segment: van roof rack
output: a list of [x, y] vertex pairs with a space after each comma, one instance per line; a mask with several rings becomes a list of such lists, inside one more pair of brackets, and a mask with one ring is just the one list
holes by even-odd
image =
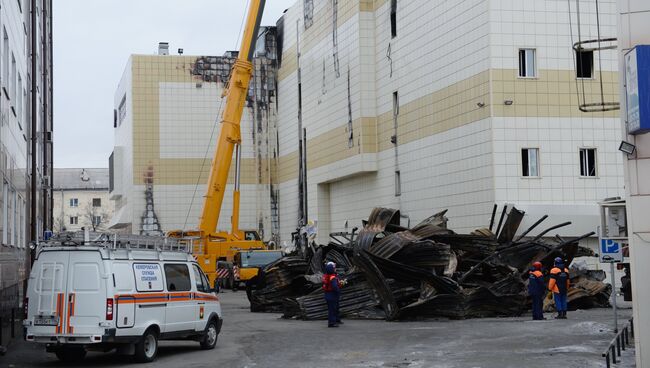
[[92, 246], [110, 249], [145, 250], [166, 251], [192, 253], [193, 245], [192, 239], [181, 239], [162, 236], [154, 236], [127, 234], [121, 234], [98, 232], [81, 231], [63, 232], [54, 235], [46, 241], [41, 241], [36, 245], [40, 248], [53, 247], [61, 247]]

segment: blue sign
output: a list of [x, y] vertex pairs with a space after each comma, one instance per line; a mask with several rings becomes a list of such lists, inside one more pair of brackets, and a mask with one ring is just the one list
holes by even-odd
[[616, 262], [622, 262], [623, 258], [622, 245], [616, 241], [612, 239], [600, 239], [600, 258], [601, 262], [607, 263]]
[[625, 67], [627, 112], [627, 118], [628, 134], [634, 134], [650, 131], [650, 45], [640, 45], [629, 51], [625, 56]]

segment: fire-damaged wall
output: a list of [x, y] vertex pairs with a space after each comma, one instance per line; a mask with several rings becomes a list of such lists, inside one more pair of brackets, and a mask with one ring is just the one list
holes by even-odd
[[[226, 104], [222, 94], [229, 78], [237, 52], [227, 52], [222, 56], [132, 55], [115, 96], [115, 150], [112, 156], [112, 199], [116, 201], [116, 213], [111, 228], [136, 233], [147, 233], [154, 228], [154, 232], [181, 229], [193, 229], [197, 227], [213, 155], [219, 135], [221, 115]], [[275, 28], [262, 28], [254, 62], [254, 74], [241, 123], [242, 139], [240, 228], [257, 230], [268, 240], [273, 239], [278, 227], [277, 210], [277, 189], [272, 184], [277, 165], [276, 92], [276, 61]], [[233, 160], [218, 226], [219, 230], [228, 230], [230, 226], [235, 164]]]

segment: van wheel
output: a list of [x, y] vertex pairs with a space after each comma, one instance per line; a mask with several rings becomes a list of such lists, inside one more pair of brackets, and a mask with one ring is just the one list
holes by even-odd
[[218, 335], [217, 327], [216, 322], [213, 320], [208, 323], [206, 331], [203, 337], [200, 341], [200, 345], [203, 350], [208, 350], [212, 349], [216, 346]]
[[149, 328], [144, 334], [142, 338], [135, 346], [135, 358], [137, 362], [143, 363], [152, 362], [156, 358], [158, 351], [158, 337], [156, 332], [153, 328]]
[[63, 362], [71, 363], [78, 362], [82, 361], [85, 357], [87, 352], [83, 347], [79, 346], [80, 347], [70, 346], [65, 346], [55, 352], [57, 358]]

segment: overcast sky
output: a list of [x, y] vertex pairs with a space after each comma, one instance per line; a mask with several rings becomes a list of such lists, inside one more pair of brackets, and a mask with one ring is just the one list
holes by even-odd
[[[157, 50], [158, 42], [165, 41], [170, 43], [170, 51], [175, 54], [178, 48], [184, 48], [184, 55], [221, 55], [225, 50], [236, 50], [241, 22], [245, 14], [247, 0], [55, 0], [53, 5], [54, 67], [54, 166], [58, 168], [69, 167], [107, 167], [109, 156], [113, 148], [113, 105], [114, 93], [130, 54], [154, 54]], [[267, 0], [262, 25], [274, 25], [283, 12], [297, 0]]]

